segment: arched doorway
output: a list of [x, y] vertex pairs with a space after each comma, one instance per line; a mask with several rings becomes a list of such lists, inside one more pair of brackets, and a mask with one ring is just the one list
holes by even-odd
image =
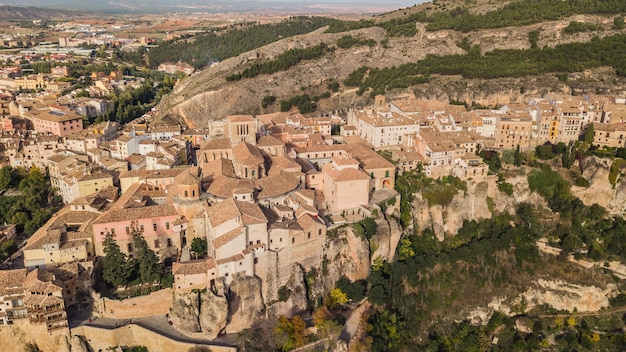
[[392, 188], [391, 185], [391, 181], [389, 179], [385, 179], [383, 182], [383, 188]]

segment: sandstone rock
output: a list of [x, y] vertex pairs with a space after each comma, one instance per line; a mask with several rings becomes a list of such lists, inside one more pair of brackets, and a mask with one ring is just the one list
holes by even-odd
[[522, 298], [526, 299], [528, 310], [537, 305], [547, 305], [555, 309], [560, 310], [584, 312], [594, 312], [609, 306], [609, 298], [617, 288], [614, 284], [607, 285], [605, 289], [593, 286], [582, 286], [560, 281], [545, 280], [539, 279], [535, 285], [522, 294]]
[[70, 342], [70, 349], [68, 349], [72, 352], [87, 352], [91, 351], [87, 343], [79, 336], [75, 335], [71, 337]]
[[399, 223], [390, 217], [379, 216], [376, 218], [377, 232], [370, 240], [371, 246], [377, 248], [372, 254], [371, 259], [373, 260], [378, 257], [391, 262], [395, 257], [396, 249], [402, 235], [403, 231]]
[[216, 295], [210, 290], [205, 290], [199, 291], [196, 290], [188, 292], [175, 292], [174, 303], [170, 315], [170, 319], [175, 327], [182, 332], [193, 336], [198, 335], [205, 338], [214, 338], [218, 335], [219, 331], [225, 327], [228, 314], [228, 302], [224, 296]]
[[417, 229], [420, 233], [427, 229], [432, 229], [439, 240], [443, 240], [445, 235], [453, 235], [462, 227], [465, 220], [477, 220], [492, 217], [488, 203], [485, 201], [488, 197], [493, 199], [496, 203], [496, 207], [506, 208], [508, 202], [506, 195], [502, 194], [494, 195], [494, 186], [496, 181], [493, 177], [489, 177], [487, 181], [477, 183], [472, 181], [467, 182], [468, 188], [467, 192], [460, 191], [455, 195], [450, 204], [444, 207], [440, 205], [429, 206], [428, 201], [424, 198], [419, 193], [415, 195], [413, 205], [414, 211], [413, 215], [416, 221]]
[[[604, 289], [593, 286], [585, 286], [573, 284], [558, 280], [549, 280], [539, 279], [532, 284], [526, 291], [513, 298], [499, 297], [494, 298], [486, 307], [478, 307], [470, 311], [466, 318], [473, 324], [478, 325], [483, 325], [487, 323], [492, 316], [493, 312], [498, 311], [510, 316], [520, 313], [520, 307], [524, 306], [524, 310], [530, 310], [537, 306], [545, 305], [558, 310], [565, 310], [569, 312], [595, 312], [601, 309], [609, 306], [609, 298], [614, 296], [617, 291], [616, 284], [610, 284]], [[523, 331], [523, 326], [519, 325], [518, 330]]]
[[277, 318], [282, 315], [289, 317], [302, 312], [306, 310], [308, 305], [305, 277], [304, 271], [300, 265], [294, 263], [289, 280], [284, 289], [288, 290], [289, 296], [286, 301], [275, 300], [267, 304], [267, 317], [271, 319]]
[[613, 160], [603, 159], [594, 156], [588, 156], [581, 162], [582, 176], [589, 181], [589, 188], [572, 186], [572, 193], [583, 201], [587, 205], [597, 204], [605, 208], [611, 214], [622, 214], [626, 209], [626, 180], [619, 178], [615, 186], [611, 185], [609, 181], [609, 170]]
[[333, 352], [347, 352], [349, 351], [348, 344], [347, 342], [339, 339], [336, 344], [334, 350], [333, 348]]
[[317, 299], [334, 287], [336, 283], [343, 274], [352, 281], [365, 279], [369, 275], [370, 263], [370, 249], [368, 241], [355, 233], [352, 227], [346, 226], [335, 229], [336, 237], [328, 236], [324, 245], [324, 259], [321, 267], [317, 271], [317, 275], [309, 284], [313, 299]]
[[241, 276], [237, 275], [233, 280], [229, 286], [228, 303], [229, 318], [226, 328], [226, 333], [236, 333], [248, 328], [255, 328], [265, 317], [265, 306], [261, 292], [261, 283], [259, 277]]

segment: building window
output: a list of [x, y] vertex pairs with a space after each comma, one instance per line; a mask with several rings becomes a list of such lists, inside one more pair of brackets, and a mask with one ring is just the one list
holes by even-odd
[[295, 238], [296, 237], [292, 238], [292, 243], [295, 243]]
[[144, 230], [144, 226], [142, 223], [140, 226], [140, 231], [143, 232]]
[[188, 198], [186, 197], [188, 197], [188, 192], [186, 189], [184, 192], [184, 197]]
[[318, 235], [321, 235], [322, 233], [322, 229], [318, 229]]
[[153, 230], [156, 231], [157, 231], [157, 224], [155, 223], [153, 223]]
[[168, 247], [172, 247], [172, 241], [169, 237], [167, 240], [167, 245]]
[[133, 251], [133, 245], [132, 243], [128, 243], [127, 246], [127, 250], [129, 253]]
[[114, 235], [115, 235], [115, 230], [113, 227], [111, 230], [111, 234]]
[[170, 228], [170, 222], [166, 222], [166, 230], [169, 230]]
[[158, 239], [156, 240], [154, 240], [154, 246], [155, 248], [159, 248], [160, 247], [160, 243]]
[[126, 226], [125, 231], [126, 229], [126, 234], [130, 234], [130, 227], [128, 226]]
[[389, 177], [389, 171], [388, 169], [385, 173], [385, 177]]

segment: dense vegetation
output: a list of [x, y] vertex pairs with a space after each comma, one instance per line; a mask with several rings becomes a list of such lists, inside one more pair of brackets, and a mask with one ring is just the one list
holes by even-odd
[[593, 31], [601, 30], [602, 28], [601, 26], [591, 23], [585, 23], [576, 21], [572, 21], [568, 24], [569, 25], [562, 30], [566, 34], [572, 34], [580, 32]]
[[16, 169], [9, 166], [5, 166], [0, 169], [0, 191], [13, 190], [17, 190], [16, 195], [2, 195], [0, 198], [0, 223], [16, 224], [18, 232], [23, 232], [30, 236], [49, 219], [56, 211], [60, 203], [60, 199], [55, 199], [49, 177], [41, 172], [38, 168], [34, 167], [29, 170], [21, 169]]
[[222, 33], [213, 31], [204, 33], [198, 33], [192, 38], [161, 42], [157, 48], [151, 48], [148, 54], [150, 67], [155, 68], [160, 64], [166, 62], [185, 62], [199, 69], [204, 67], [215, 61], [220, 61], [263, 46], [281, 39], [310, 32], [336, 21], [332, 19], [321, 17], [307, 17], [302, 16], [291, 18], [275, 24], [258, 24], [245, 28], [229, 30]]
[[321, 43], [315, 46], [301, 49], [291, 49], [279, 54], [276, 58], [260, 64], [254, 64], [244, 70], [240, 73], [233, 74], [226, 77], [226, 81], [236, 81], [245, 78], [252, 78], [262, 74], [270, 74], [286, 70], [304, 60], [310, 60], [321, 57], [326, 51], [331, 50], [325, 43]]
[[432, 31], [443, 29], [451, 29], [466, 32], [488, 28], [498, 28], [512, 26], [522, 26], [541, 22], [566, 18], [575, 14], [618, 14], [626, 11], [626, 3], [619, 0], [608, 0], [604, 1], [586, 0], [563, 1], [559, 0], [533, 0], [529, 1], [518, 1], [508, 4], [497, 10], [480, 15], [470, 14], [467, 9], [457, 8], [450, 11], [436, 13], [428, 19], [427, 30]]
[[367, 46], [371, 47], [376, 45], [376, 41], [372, 39], [364, 39], [356, 37], [349, 35], [345, 35], [338, 39], [336, 44], [338, 48], [347, 49], [354, 46]]
[[[448, 29], [465, 32], [491, 28], [499, 28], [511, 26], [523, 26], [550, 20], [558, 20], [577, 14], [618, 14], [626, 12], [626, 3], [619, 0], [609, 0], [605, 1], [587, 0], [564, 1], [558, 0], [531, 0], [513, 2], [504, 6], [500, 9], [481, 14], [471, 14], [467, 8], [458, 7], [448, 11], [437, 12], [429, 16], [424, 12], [419, 12], [403, 17], [377, 23], [370, 21], [344, 21], [332, 23], [326, 32], [337, 33], [357, 29], [378, 26], [384, 28], [389, 36], [412, 36], [417, 33], [416, 22], [427, 23], [426, 31], [434, 31]], [[620, 28], [618, 23], [616, 29]]]
[[102, 277], [109, 287], [101, 287], [107, 293], [109, 288], [114, 291], [119, 287], [124, 286], [131, 287], [141, 285], [148, 286], [143, 289], [136, 290], [131, 293], [127, 292], [121, 293], [122, 297], [139, 294], [148, 293], [160, 287], [170, 287], [173, 282], [173, 278], [170, 272], [169, 274], [167, 268], [172, 262], [160, 263], [156, 254], [151, 250], [142, 234], [138, 230], [132, 233], [133, 258], [130, 258], [120, 250], [119, 246], [111, 233], [107, 233], [103, 242], [104, 257], [102, 267]]
[[430, 74], [454, 75], [461, 75], [467, 78], [483, 78], [514, 77], [547, 73], [552, 72], [578, 72], [591, 68], [602, 66], [610, 66], [616, 69], [617, 75], [626, 76], [626, 35], [621, 34], [607, 37], [600, 39], [596, 38], [588, 43], [571, 43], [559, 45], [553, 48], [548, 48], [524, 50], [495, 50], [481, 55], [480, 46], [473, 46], [466, 55], [447, 55], [443, 56], [429, 55], [424, 59], [414, 63], [410, 63], [395, 67], [381, 69], [361, 67], [352, 72], [343, 82], [347, 86], [358, 86], [361, 93], [370, 88], [374, 96], [392, 88], [401, 87], [427, 81]]
[[141, 85], [137, 88], [126, 88], [125, 90], [113, 93], [108, 97], [114, 104], [115, 108], [97, 120], [105, 120], [118, 121], [121, 125], [143, 115], [157, 105], [161, 98], [172, 90], [175, 82], [175, 78], [169, 75], [161, 75], [154, 75], [155, 78], [162, 78], [155, 83], [151, 78], [145, 79]]
[[[622, 308], [626, 303], [626, 295], [620, 295], [609, 302], [615, 310], [591, 314], [580, 315], [551, 310], [545, 307], [527, 309], [524, 301], [513, 307], [513, 318], [496, 311], [487, 325], [475, 326], [466, 321], [450, 323], [450, 319], [469, 307], [485, 306], [493, 296], [512, 296], [525, 290], [532, 281], [538, 278], [562, 278], [568, 281], [602, 284], [614, 280], [608, 275], [599, 275], [603, 269], [584, 269], [568, 262], [569, 255], [596, 261], [615, 260], [626, 262], [626, 221], [621, 217], [610, 217], [602, 207], [597, 205], [587, 206], [572, 194], [569, 182], [560, 174], [564, 172], [574, 180], [578, 171], [570, 169], [573, 159], [580, 159], [592, 153], [588, 148], [591, 137], [585, 134], [579, 143], [538, 146], [536, 158], [565, 166], [557, 172], [548, 165], [537, 161], [534, 155], [515, 150], [500, 157], [497, 153], [484, 154], [492, 172], [506, 172], [501, 163], [509, 163], [518, 167], [524, 164], [532, 166], [527, 173], [529, 189], [545, 198], [551, 212], [540, 210], [527, 203], [517, 204], [514, 216], [494, 213], [492, 219], [465, 221], [458, 233], [439, 242], [430, 229], [402, 237], [397, 249], [395, 262], [388, 263], [376, 257], [366, 283], [358, 282], [352, 283], [344, 277], [337, 284], [337, 288], [359, 299], [365, 294], [374, 307], [364, 317], [366, 334], [354, 348], [375, 351], [402, 351], [417, 350], [440, 351], [567, 350], [623, 350], [626, 344], [622, 329], [626, 321]], [[418, 170], [398, 176], [395, 187], [401, 194], [401, 223], [411, 222], [412, 200], [414, 192], [428, 193], [428, 185], [458, 184], [454, 179], [437, 181], [426, 178]], [[541, 255], [535, 243], [541, 237], [547, 238], [550, 244], [561, 249], [560, 256]], [[527, 333], [515, 326], [521, 323], [529, 327]], [[499, 184], [509, 185], [501, 175]], [[445, 192], [432, 192], [446, 199]], [[494, 337], [499, 337], [497, 345], [491, 343]]]
[[283, 112], [289, 111], [293, 106], [297, 107], [300, 113], [308, 113], [313, 111], [317, 108], [314, 102], [308, 94], [304, 94], [302, 95], [298, 95], [286, 100], [281, 100], [280, 105], [280, 111]]

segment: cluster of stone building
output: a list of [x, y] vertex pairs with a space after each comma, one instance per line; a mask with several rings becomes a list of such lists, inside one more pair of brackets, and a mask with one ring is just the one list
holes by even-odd
[[[139, 231], [160, 258], [174, 258], [175, 289], [184, 290], [228, 284], [236, 275], [257, 275], [265, 283], [264, 294], [275, 292], [277, 287], [285, 284], [295, 262], [309, 269], [320, 264], [328, 221], [325, 215], [356, 214], [362, 218], [377, 207], [372, 202], [374, 193], [387, 191], [390, 198], [394, 196], [395, 166], [361, 141], [337, 145], [331, 135], [331, 118], [306, 118], [301, 115], [283, 113], [260, 116], [236, 115], [221, 121], [211, 122], [204, 129], [184, 130], [179, 126], [150, 126], [149, 115], [123, 126], [110, 122], [84, 127], [80, 116], [66, 112], [62, 117], [57, 106], [45, 108], [36, 103], [28, 104], [11, 101], [6, 110], [15, 113], [24, 124], [11, 123], [2, 136], [6, 160], [15, 167], [38, 167], [49, 171], [52, 183], [67, 204], [30, 238], [23, 249], [24, 266], [41, 277], [49, 271], [69, 265], [91, 263], [95, 257], [104, 255], [103, 240], [110, 233], [127, 256], [134, 256], [132, 233]], [[30, 317], [35, 308], [24, 303], [23, 296], [30, 289], [25, 285], [14, 288], [16, 312], [0, 323], [9, 324], [12, 319]], [[52, 281], [51, 291], [58, 299], [50, 311], [79, 300], [76, 289], [67, 291], [62, 284]], [[191, 260], [190, 245], [194, 238], [207, 239], [208, 260]], [[307, 155], [319, 149], [319, 155]]]
[[594, 146], [623, 147], [626, 134], [626, 106], [624, 98], [604, 96], [569, 97], [565, 99], [536, 99], [527, 104], [509, 104], [498, 109], [477, 109], [469, 111], [463, 106], [446, 104], [438, 101], [422, 100], [406, 95], [387, 103], [383, 96], [377, 96], [374, 106], [350, 110], [347, 117], [347, 124], [340, 129], [343, 136], [357, 136], [367, 141], [376, 149], [392, 149], [394, 159], [399, 160], [399, 170], [406, 171], [414, 169], [421, 165], [426, 173], [431, 176], [455, 175], [463, 179], [484, 177], [487, 173], [486, 165], [475, 154], [480, 149], [500, 151], [519, 147], [523, 150], [547, 143], [556, 144], [560, 142], [567, 144], [578, 140], [592, 122], [596, 131]]
[[[526, 105], [512, 105], [496, 110], [474, 110], [406, 96], [388, 103], [378, 96], [374, 106], [351, 110], [338, 135], [331, 135], [333, 125], [342, 122], [332, 118], [308, 118], [296, 113], [229, 116], [222, 121], [211, 121], [202, 129], [184, 129], [179, 126], [151, 126], [147, 115], [122, 127], [112, 121], [84, 127], [80, 115], [59, 112], [59, 107], [13, 102], [6, 103], [6, 111], [16, 111], [23, 124], [7, 123], [1, 141], [6, 158], [11, 165], [47, 169], [54, 185], [67, 205], [34, 234], [23, 249], [25, 269], [0, 272], [0, 299], [10, 303], [0, 304], [0, 324], [9, 324], [12, 319], [29, 318], [34, 322], [46, 322], [50, 330], [62, 325], [59, 309], [80, 302], [80, 294], [89, 290], [94, 257], [104, 256], [103, 241], [110, 234], [123, 252], [132, 258], [135, 252], [132, 235], [139, 231], [160, 258], [173, 258], [174, 290], [202, 289], [229, 284], [238, 274], [262, 278], [262, 293], [267, 302], [288, 279], [294, 263], [308, 269], [321, 264], [329, 219], [364, 218], [380, 207], [375, 203], [397, 197], [394, 187], [396, 171], [404, 172], [421, 166], [432, 177], [449, 175], [478, 180], [487, 176], [487, 167], [476, 154], [480, 149], [500, 150], [577, 140], [590, 122], [594, 122], [597, 144], [621, 146], [623, 99], [538, 100]], [[208, 241], [208, 258], [195, 261], [189, 246], [196, 237]], [[389, 149], [396, 166], [378, 153], [374, 149]], [[54, 273], [63, 268], [65, 274]]]

